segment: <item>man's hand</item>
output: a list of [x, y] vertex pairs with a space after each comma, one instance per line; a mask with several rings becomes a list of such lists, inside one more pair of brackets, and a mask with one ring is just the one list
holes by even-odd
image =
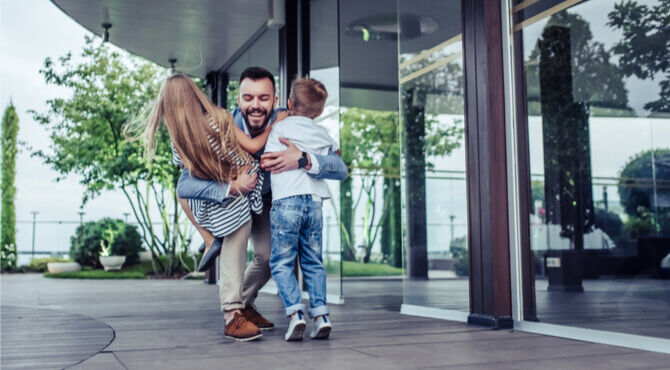
[[[275, 174], [299, 168], [298, 167], [298, 160], [302, 157], [302, 152], [297, 147], [297, 146], [287, 139], [281, 138], [278, 140], [289, 148], [280, 152], [266, 153], [261, 156], [261, 168], [262, 168]], [[305, 169], [309, 170], [311, 167], [311, 162], [308, 155], [308, 163]]]
[[242, 168], [242, 169], [237, 179], [231, 182], [229, 192], [231, 194], [246, 194], [255, 188], [256, 184], [258, 180], [258, 172], [251, 175], [248, 174], [249, 169], [248, 165]]

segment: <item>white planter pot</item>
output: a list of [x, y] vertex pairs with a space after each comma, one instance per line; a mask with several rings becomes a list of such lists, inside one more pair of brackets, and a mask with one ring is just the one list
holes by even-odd
[[66, 272], [81, 271], [81, 266], [76, 262], [48, 262], [47, 265], [48, 272], [54, 274]]
[[99, 259], [101, 264], [102, 264], [105, 271], [112, 270], [120, 270], [122, 266], [125, 261], [126, 256], [100, 256]]
[[152, 260], [151, 252], [149, 251], [143, 251], [139, 253], [139, 262], [148, 262]]

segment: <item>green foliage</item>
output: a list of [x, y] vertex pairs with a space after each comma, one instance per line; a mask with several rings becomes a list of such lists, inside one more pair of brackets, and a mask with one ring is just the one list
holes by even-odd
[[[45, 114], [32, 111], [34, 119], [42, 125], [50, 135], [51, 146], [49, 151], [38, 151], [33, 153], [60, 174], [60, 179], [73, 174], [81, 177], [81, 182], [85, 187], [82, 204], [106, 190], [120, 189], [126, 197], [140, 228], [142, 239], [151, 250], [154, 257], [163, 254], [169, 256], [165, 264], [156, 258], [154, 265], [157, 271], [169, 275], [179, 268], [180, 262], [176, 257], [177, 251], [186, 250], [185, 230], [179, 230], [180, 214], [174, 190], [179, 174], [178, 168], [171, 163], [172, 157], [167, 130], [162, 129], [158, 132], [156, 154], [150, 164], [146, 162], [143, 142], [125, 140], [123, 128], [130, 122], [141, 122], [144, 109], [150, 101], [156, 97], [161, 83], [167, 74], [165, 69], [123, 52], [116, 51], [108, 45], [87, 36], [85, 45], [78, 59], [73, 59], [71, 53], [54, 60], [47, 58], [40, 72], [44, 77], [47, 84], [65, 88], [73, 93], [67, 98], [56, 98], [47, 101], [48, 110]], [[158, 235], [152, 216], [152, 209], [159, 212], [162, 223], [162, 236]]]
[[238, 107], [239, 87], [239, 83], [236, 79], [229, 82], [227, 89], [227, 107], [231, 112]]
[[[346, 244], [343, 237], [344, 260], [353, 260], [353, 230], [354, 216], [362, 201], [364, 209], [362, 244], [364, 249], [363, 262], [369, 262], [371, 250], [381, 231], [386, 235], [382, 237], [385, 244], [382, 249], [386, 259], [391, 260], [394, 266], [401, 266], [400, 213], [400, 135], [397, 111], [379, 111], [357, 108], [347, 108], [340, 111], [340, 123], [341, 147], [344, 161], [351, 169], [351, 175], [360, 177], [361, 185], [356, 195], [346, 181], [341, 185], [341, 214], [343, 227], [347, 232], [351, 244]], [[435, 118], [429, 116], [426, 120], [426, 131], [425, 148], [427, 156], [447, 155], [460, 146], [460, 142], [464, 131], [461, 121], [455, 121], [450, 124], [443, 124]], [[379, 179], [384, 179], [382, 184], [383, 198], [382, 210], [377, 224], [376, 214], [380, 211], [376, 203]], [[433, 166], [428, 162], [427, 167]]]
[[[386, 264], [376, 263], [364, 263], [352, 261], [343, 261], [341, 275], [345, 277], [383, 276], [395, 276], [402, 275], [402, 269], [393, 267]], [[330, 261], [330, 260], [326, 262], [326, 269], [328, 274], [340, 274], [340, 261]]]
[[646, 236], [650, 235], [654, 232], [656, 228], [656, 224], [654, 219], [653, 214], [643, 207], [640, 207], [639, 211], [639, 215], [637, 215], [628, 219], [625, 224], [625, 229], [631, 239], [635, 239]]
[[65, 259], [58, 257], [47, 257], [43, 258], [34, 258], [30, 261], [29, 265], [29, 269], [34, 272], [43, 272], [47, 271], [47, 264], [53, 262], [72, 262], [72, 259]]
[[[369, 262], [371, 249], [377, 237], [381, 226], [385, 221], [390, 212], [388, 197], [392, 194], [386, 191], [380, 222], [374, 225], [377, 208], [375, 203], [378, 179], [382, 177], [399, 177], [399, 162], [398, 117], [397, 112], [378, 111], [356, 108], [346, 108], [340, 112], [342, 152], [344, 162], [353, 169], [351, 175], [359, 175], [362, 183], [357, 196], [353, 195], [351, 189], [344, 195], [349, 194], [353, 202], [351, 210], [352, 220], [358, 205], [364, 193], [366, 196], [363, 229], [364, 262]], [[352, 244], [355, 239], [351, 238]]]
[[618, 214], [613, 212], [602, 209], [595, 209], [595, 226], [600, 229], [606, 234], [614, 241], [615, 245], [619, 245], [619, 241], [623, 238], [623, 223], [621, 219]]
[[653, 79], [658, 74], [664, 74], [666, 79], [659, 83], [661, 90], [659, 99], [646, 103], [644, 108], [655, 113], [661, 113], [670, 114], [670, 0], [659, 0], [655, 6], [640, 5], [635, 1], [626, 0], [616, 4], [613, 11], [608, 14], [608, 26], [623, 31], [623, 38], [611, 49], [614, 53], [620, 56], [619, 63], [626, 76], [634, 75], [641, 79]]
[[[531, 213], [535, 213], [535, 203], [539, 201], [543, 208], [545, 203], [545, 185], [543, 181], [531, 180], [531, 197], [532, 201], [531, 208]], [[543, 215], [537, 215], [541, 217]]]
[[[545, 26], [545, 30], [552, 26], [562, 26], [570, 29], [572, 78], [572, 90], [575, 101], [589, 103], [592, 110], [590, 114], [604, 116], [630, 116], [634, 115], [628, 104], [628, 93], [623, 80], [624, 74], [616, 64], [610, 61], [610, 53], [601, 42], [594, 41], [589, 23], [579, 15], [565, 11], [552, 15]], [[529, 100], [537, 102], [540, 98], [540, 70], [539, 66], [540, 52], [540, 43], [544, 40], [540, 39], [530, 55], [526, 65], [527, 93]], [[539, 116], [541, 108], [539, 104], [529, 104], [529, 114]]]
[[[46, 273], [43, 275], [48, 278], [82, 279], [144, 279], [153, 272], [153, 265], [152, 261], [135, 264], [135, 265], [123, 267], [121, 271], [115, 271], [93, 270], [89, 267], [85, 267], [80, 271], [54, 274]], [[193, 265], [195, 261], [190, 256], [181, 256], [185, 264], [189, 265]], [[167, 263], [167, 256], [160, 256], [159, 258], [163, 263]], [[182, 269], [176, 272], [179, 273], [185, 273], [189, 271]]]
[[15, 166], [15, 161], [17, 153], [18, 117], [14, 105], [10, 101], [10, 105], [5, 109], [2, 120], [2, 180], [1, 184], [2, 200], [0, 240], [0, 251], [1, 271], [16, 270], [17, 254], [16, 246], [15, 207], [16, 188], [14, 184], [16, 171]]
[[618, 190], [621, 203], [625, 211], [629, 216], [634, 217], [638, 216], [638, 208], [643, 207], [651, 210], [654, 197], [663, 198], [670, 197], [670, 169], [667, 165], [670, 161], [670, 149], [657, 149], [655, 150], [649, 150], [639, 153], [631, 158], [624, 166], [619, 176]]
[[65, 272], [53, 274], [48, 272], [44, 273], [44, 277], [49, 278], [74, 279], [145, 279], [146, 275], [142, 272], [122, 271], [87, 270], [81, 270], [83, 271]]
[[618, 186], [620, 201], [629, 217], [624, 227], [631, 238], [637, 238], [641, 236], [653, 235], [666, 236], [670, 235], [670, 207], [664, 206], [656, 206], [654, 199], [670, 199], [670, 169], [667, 165], [670, 161], [670, 149], [657, 149], [642, 152], [632, 157], [621, 171]]
[[461, 277], [469, 275], [469, 264], [467, 244], [467, 240], [465, 236], [453, 239], [450, 245], [450, 252], [455, 260], [453, 267], [454, 271], [456, 275]]
[[[343, 260], [348, 261], [356, 261], [355, 238], [355, 230], [354, 228], [355, 222], [354, 218], [355, 214], [353, 207], [353, 191], [352, 187], [353, 183], [353, 178], [349, 175], [340, 185], [340, 220], [341, 242], [341, 251]], [[346, 166], [351, 169], [351, 163], [345, 161]], [[343, 152], [343, 160], [346, 156]]]
[[110, 230], [115, 236], [111, 242], [111, 251], [110, 255], [122, 255], [126, 256], [126, 264], [131, 265], [137, 262], [139, 258], [138, 254], [142, 249], [141, 237], [137, 231], [136, 227], [129, 225], [122, 221], [106, 218], [96, 222], [88, 222], [79, 226], [76, 230], [75, 235], [71, 237], [70, 256], [77, 262], [84, 266], [88, 266], [96, 268], [101, 267], [99, 260], [99, 256], [101, 251], [101, 246]]

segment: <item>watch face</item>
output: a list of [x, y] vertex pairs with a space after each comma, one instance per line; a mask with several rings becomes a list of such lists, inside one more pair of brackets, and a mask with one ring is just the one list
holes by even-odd
[[303, 168], [307, 165], [308, 161], [307, 160], [306, 153], [304, 152], [302, 152], [302, 155], [298, 162], [299, 168]]
[[300, 168], [305, 168], [303, 167], [307, 166], [307, 153], [303, 152], [302, 153], [302, 158], [301, 156], [299, 160], [298, 158], [298, 167]]

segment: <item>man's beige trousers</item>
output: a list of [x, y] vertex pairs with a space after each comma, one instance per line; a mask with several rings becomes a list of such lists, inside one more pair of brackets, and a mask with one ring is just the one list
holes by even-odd
[[[263, 198], [263, 212], [259, 215], [252, 212], [252, 221], [241, 227], [233, 233], [224, 238], [221, 253], [219, 259], [219, 293], [221, 305], [221, 309], [226, 311], [245, 307], [245, 305], [253, 305], [259, 291], [271, 277], [269, 262], [271, 247], [270, 220], [271, 195], [267, 194]], [[250, 236], [253, 247], [254, 257], [244, 273], [247, 252], [247, 246]]]

